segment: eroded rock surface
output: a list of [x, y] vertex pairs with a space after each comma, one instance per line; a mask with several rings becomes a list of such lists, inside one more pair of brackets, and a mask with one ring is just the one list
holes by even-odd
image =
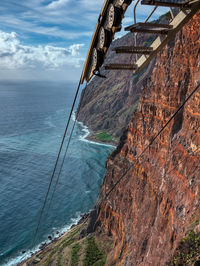
[[[195, 219], [199, 219], [200, 193], [200, 152], [199, 148], [200, 140], [200, 91], [199, 89], [175, 118], [155, 141], [151, 147], [136, 161], [138, 157], [144, 149], [181, 104], [185, 100], [195, 87], [200, 76], [200, 13], [198, 13], [184, 28], [176, 37], [177, 38], [161, 51], [157, 58], [156, 64], [151, 75], [143, 82], [142, 93], [137, 111], [133, 115], [127, 127], [124, 132], [118, 147], [107, 160], [107, 170], [96, 207], [98, 211], [98, 215], [94, 227], [96, 231], [105, 232], [114, 238], [113, 250], [108, 256], [107, 265], [164, 265], [173, 255], [180, 241], [190, 229], [191, 224]], [[123, 174], [124, 176], [106, 199], [108, 192]], [[115, 80], [112, 86], [117, 86], [119, 81]], [[124, 75], [122, 81], [127, 82]]]
[[[81, 105], [81, 111], [77, 120], [81, 121], [91, 129], [95, 133], [104, 131], [107, 132], [115, 138], [118, 139], [121, 135], [124, 129], [131, 117], [132, 113], [136, 110], [141, 90], [141, 81], [151, 73], [155, 63], [154, 59], [144, 72], [140, 73], [139, 75], [133, 76], [132, 71], [105, 71], [102, 66], [101, 74], [105, 75], [106, 79], [95, 77], [88, 85], [84, 94]], [[105, 64], [117, 62], [124, 63], [134, 63], [135, 59], [135, 55], [122, 54], [118, 55], [111, 49], [117, 46], [129, 46], [134, 45], [134, 41], [133, 34], [128, 34], [123, 37], [113, 42], [108, 52]], [[138, 39], [138, 45], [144, 44], [146, 39], [146, 44], [152, 42], [153, 36], [147, 35], [145, 39], [142, 35]]]

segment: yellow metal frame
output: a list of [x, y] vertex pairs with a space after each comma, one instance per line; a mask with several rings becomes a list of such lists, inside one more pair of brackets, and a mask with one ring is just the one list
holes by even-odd
[[[99, 31], [101, 25], [100, 21], [101, 19], [104, 15], [107, 10], [108, 5], [110, 4], [110, 0], [105, 0], [99, 16], [99, 18], [96, 25], [93, 35], [90, 45], [89, 49], [84, 66], [81, 78], [81, 83], [82, 85], [85, 79], [86, 79], [88, 72], [89, 65], [91, 58], [92, 51], [94, 47], [94, 43], [96, 40], [97, 35]], [[88, 79], [87, 81], [89, 81]]]
[[[143, 55], [138, 59], [136, 63], [138, 69], [133, 72], [137, 73], [141, 71], [156, 55], [175, 35], [193, 16], [200, 8], [200, 0], [194, 0], [190, 2], [190, 7], [186, 8], [183, 8], [174, 18], [170, 24], [172, 28], [166, 37], [159, 36], [151, 45], [150, 47], [152, 47], [153, 51], [148, 55]], [[91, 60], [92, 53], [100, 27], [102, 26], [101, 24], [101, 20], [106, 13], [108, 7], [111, 2], [112, 4], [112, 0], [105, 0], [98, 19], [92, 38], [89, 48], [89, 49], [84, 66], [81, 78], [81, 84], [83, 84], [84, 80], [89, 81], [93, 76], [93, 74], [89, 75]], [[127, 8], [127, 7], [124, 8], [124, 14]], [[155, 7], [154, 11], [157, 8]]]
[[146, 65], [150, 63], [150, 62], [164, 46], [168, 43], [183, 26], [189, 21], [200, 8], [200, 0], [197, 0], [193, 1], [191, 6], [190, 8], [181, 10], [174, 18], [170, 24], [172, 27], [166, 38], [161, 36], [160, 36], [149, 46], [153, 48], [153, 52], [149, 55], [143, 55], [137, 60], [136, 64], [138, 68], [134, 72], [135, 74], [141, 71]]

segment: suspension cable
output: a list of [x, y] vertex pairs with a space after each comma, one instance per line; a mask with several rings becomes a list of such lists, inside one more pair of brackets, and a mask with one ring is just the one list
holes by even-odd
[[46, 217], [47, 217], [53, 200], [59, 180], [61, 175], [64, 164], [69, 147], [73, 134], [75, 128], [76, 122], [77, 122], [81, 107], [87, 87], [88, 83], [86, 83], [86, 86], [81, 97], [81, 99], [77, 110], [76, 117], [74, 121], [72, 129], [69, 137], [65, 151], [65, 152], [60, 168], [56, 181], [52, 195], [50, 201], [46, 215]]
[[[200, 81], [195, 88], [184, 101], [176, 111], [166, 123], [156, 135], [150, 142], [147, 146], [140, 154], [136, 159], [137, 163], [139, 159], [145, 152], [154, 142], [158, 136], [159, 136], [172, 120], [177, 114], [184, 106], [197, 90], [198, 90], [200, 86]], [[134, 163], [131, 163], [131, 164], [125, 172], [117, 181], [113, 186], [106, 194], [105, 199], [106, 199], [115, 188], [127, 174], [133, 167], [135, 165], [135, 161]]]
[[52, 173], [46, 194], [44, 200], [40, 214], [37, 225], [33, 238], [32, 244], [32, 248], [34, 246], [36, 238], [38, 232], [42, 217], [44, 212], [48, 197], [55, 174], [60, 156], [63, 146], [66, 136], [69, 126], [70, 121], [73, 113], [74, 108], [79, 92], [81, 84], [81, 79], [80, 79], [76, 92], [73, 102], [68, 119], [67, 123], [63, 136], [59, 150], [57, 157]]

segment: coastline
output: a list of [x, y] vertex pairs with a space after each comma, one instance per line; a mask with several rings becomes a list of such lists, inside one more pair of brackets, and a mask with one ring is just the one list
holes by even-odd
[[92, 143], [96, 143], [97, 146], [98, 144], [107, 146], [115, 148], [117, 147], [117, 143], [113, 141], [108, 141], [104, 142], [97, 139], [95, 135], [91, 132], [90, 131], [90, 135], [87, 136], [89, 137], [85, 138]]
[[65, 238], [69, 237], [72, 233], [77, 227], [81, 227], [81, 228], [87, 225], [87, 223], [90, 212], [80, 216], [82, 217], [74, 224], [72, 224], [68, 230], [59, 236], [53, 239], [47, 244], [43, 245], [44, 246], [30, 256], [24, 259], [15, 266], [26, 266], [30, 265], [27, 263], [32, 260], [33, 260], [32, 263], [35, 264], [39, 263], [40, 262], [39, 259], [40, 255], [47, 251], [47, 252], [51, 251], [54, 247], [56, 245], [63, 241], [64, 241]]
[[[113, 141], [104, 142], [99, 140], [95, 137], [94, 132], [90, 129], [89, 128], [89, 127], [85, 125], [80, 121], [77, 120], [77, 124], [81, 126], [83, 131], [85, 132], [84, 136], [79, 139], [82, 141], [84, 141], [92, 144], [104, 146], [115, 148], [117, 147], [117, 143]], [[75, 113], [72, 119], [75, 120]]]
[[[63, 228], [54, 230], [60, 233], [58, 234], [54, 233], [53, 236], [51, 234], [51, 240], [47, 239], [46, 241], [42, 242], [36, 247], [32, 250], [28, 250], [25, 252], [10, 260], [6, 265], [7, 266], [13, 266], [15, 265], [24, 266], [26, 261], [42, 253], [44, 251], [43, 250], [47, 249], [64, 238], [69, 234], [73, 228], [83, 223], [83, 217], [88, 216], [91, 210], [86, 214], [80, 214], [78, 217], [73, 219], [71, 224], [67, 226], [63, 226]], [[84, 133], [83, 136], [78, 137], [80, 141], [88, 142], [87, 143], [95, 145], [99, 145], [116, 149], [116, 143], [110, 142], [103, 142], [99, 141], [94, 138], [92, 133], [87, 126], [85, 126], [82, 122], [78, 121], [77, 121], [77, 125], [80, 125], [81, 129]], [[75, 113], [74, 111], [72, 118], [73, 121], [75, 121]]]
[[7, 266], [16, 266], [23, 265], [24, 262], [30, 259], [38, 254], [40, 254], [43, 250], [47, 248], [61, 239], [67, 234], [68, 234], [73, 227], [78, 225], [81, 221], [85, 215], [89, 215], [90, 211], [89, 210], [88, 214], [81, 214], [76, 218], [72, 219], [72, 221], [69, 225], [65, 225], [61, 228], [60, 229], [56, 229], [53, 235], [51, 235], [51, 240], [47, 238], [46, 241], [44, 241], [39, 244], [34, 248], [31, 250], [29, 249], [24, 252], [25, 251], [20, 252], [22, 253], [10, 260], [4, 265]]

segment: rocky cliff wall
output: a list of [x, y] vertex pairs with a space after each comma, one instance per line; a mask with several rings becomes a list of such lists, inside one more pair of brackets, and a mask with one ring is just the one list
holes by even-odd
[[[155, 63], [154, 59], [143, 71], [136, 75], [133, 75], [132, 71], [105, 71], [104, 66], [100, 69], [101, 74], [105, 75], [107, 79], [96, 77], [90, 82], [85, 90], [81, 103], [81, 111], [79, 115], [78, 120], [82, 122], [89, 127], [92, 132], [93, 138], [95, 138], [99, 132], [104, 132], [109, 133], [112, 137], [114, 142], [118, 142], [119, 138], [130, 119], [132, 114], [136, 110], [141, 92], [141, 85], [144, 79], [150, 76]], [[135, 63], [135, 55], [125, 54], [117, 54], [111, 50], [118, 46], [130, 46], [134, 45], [134, 35], [131, 33], [130, 33], [112, 42], [111, 47], [110, 47], [106, 56], [105, 64], [114, 63]], [[156, 37], [151, 34], [137, 34], [137, 46], [149, 46]], [[169, 12], [160, 17], [156, 22], [159, 23], [168, 23], [171, 17]]]
[[[121, 138], [119, 145], [107, 161], [107, 172], [99, 194], [99, 198], [96, 207], [97, 215], [92, 224], [96, 232], [105, 232], [114, 238], [113, 250], [108, 256], [107, 265], [164, 265], [173, 255], [180, 241], [187, 233], [193, 221], [199, 219], [200, 191], [200, 153], [199, 149], [200, 141], [200, 90], [198, 90], [181, 111], [137, 162], [136, 159], [152, 139], [194, 88], [200, 75], [200, 13], [198, 13], [184, 28], [169, 45], [162, 50], [158, 56], [152, 74], [143, 82], [142, 93], [137, 110], [133, 115]], [[123, 177], [106, 199], [106, 194], [118, 180]], [[126, 82], [125, 75], [121, 81]], [[116, 86], [116, 80], [113, 85]]]
[[[150, 74], [155, 63], [153, 60], [144, 72], [134, 77], [132, 71], [105, 71], [103, 66], [101, 69], [101, 74], [105, 75], [107, 79], [96, 77], [92, 80], [87, 87], [82, 98], [81, 111], [77, 120], [81, 121], [90, 128], [93, 133], [104, 132], [108, 133], [118, 140], [129, 120], [132, 114], [137, 108], [140, 92], [141, 94], [140, 85], [141, 81]], [[117, 62], [124, 63], [135, 63], [135, 55], [121, 54], [117, 55], [112, 50], [113, 47], [126, 45], [130, 46], [134, 44], [133, 34], [128, 34], [123, 37], [113, 42], [108, 52], [105, 63]], [[144, 39], [141, 35], [138, 39], [138, 45], [147, 44], [147, 42], [151, 43], [154, 37], [147, 35]]]

